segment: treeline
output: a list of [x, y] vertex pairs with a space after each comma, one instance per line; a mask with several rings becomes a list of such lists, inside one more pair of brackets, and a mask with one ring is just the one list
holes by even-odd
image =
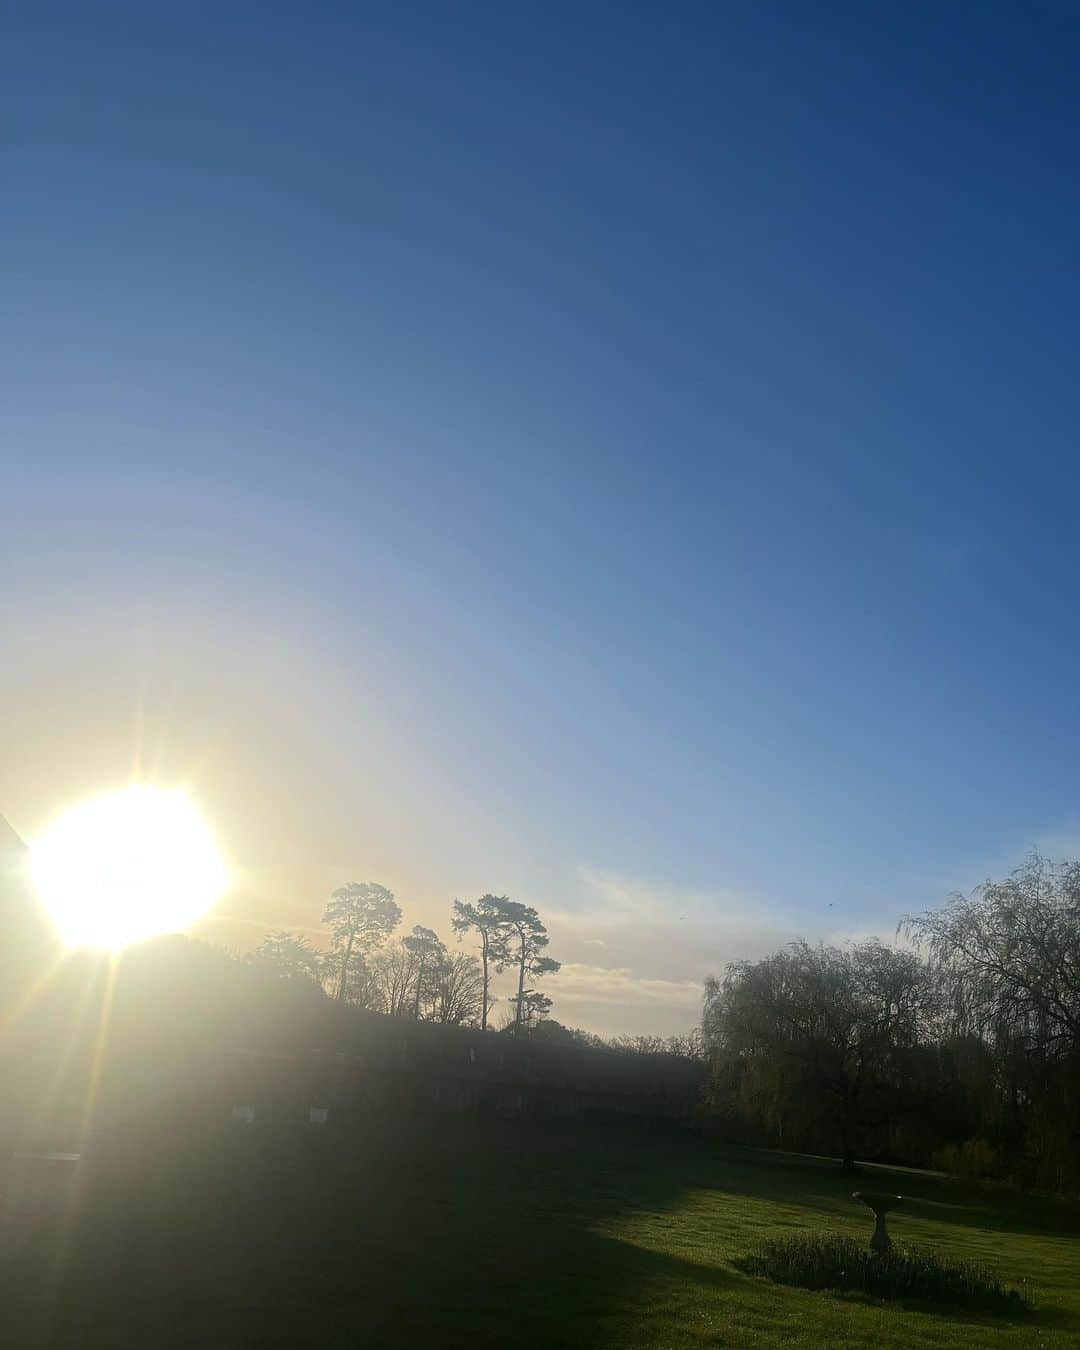
[[561, 963], [545, 955], [549, 935], [536, 909], [502, 896], [486, 894], [475, 901], [453, 901], [450, 926], [460, 941], [474, 939], [476, 952], [449, 949], [434, 930], [416, 924], [408, 935], [395, 937], [404, 916], [392, 892], [379, 884], [351, 883], [334, 891], [322, 916], [332, 938], [329, 951], [318, 950], [305, 936], [284, 930], [268, 933], [246, 961], [285, 980], [320, 988], [334, 1000], [371, 1011], [453, 1026], [489, 1029], [496, 999], [491, 992], [492, 976], [510, 971], [517, 985], [497, 1029], [513, 1034], [530, 1034], [548, 1041], [637, 1055], [667, 1055], [696, 1061], [706, 1058], [705, 1039], [699, 1026], [682, 1035], [622, 1035], [611, 1038], [563, 1025], [549, 1016], [554, 1000], [536, 987], [536, 981], [559, 971]]
[[534, 1029], [533, 1035], [548, 1041], [635, 1056], [667, 1056], [694, 1061], [703, 1061], [707, 1057], [704, 1038], [699, 1027], [691, 1028], [687, 1033], [665, 1036], [643, 1034], [606, 1037], [578, 1028], [567, 1027], [550, 1018], [542, 1021]]
[[1036, 855], [1016, 874], [900, 924], [911, 949], [861, 941], [842, 949], [799, 942], [760, 961], [734, 963], [706, 985], [703, 1034], [711, 1062], [710, 1109], [730, 1137], [805, 1151], [840, 1153], [849, 1168], [857, 1156], [938, 1167], [1066, 1192], [1080, 1192], [1080, 863], [1050, 864]]
[[561, 963], [544, 954], [550, 938], [536, 909], [506, 897], [486, 894], [474, 902], [453, 901], [451, 928], [460, 938], [476, 936], [477, 954], [450, 950], [434, 930], [417, 924], [408, 935], [394, 938], [404, 916], [391, 891], [375, 882], [350, 883], [333, 892], [322, 915], [331, 937], [330, 951], [319, 951], [306, 937], [286, 931], [268, 933], [248, 960], [284, 979], [314, 984], [338, 1001], [369, 1010], [456, 1026], [487, 1028], [495, 1000], [491, 992], [491, 976], [510, 970], [516, 982], [503, 1028], [516, 1033], [534, 1032], [548, 1017], [553, 999], [535, 987], [538, 980], [558, 972]]

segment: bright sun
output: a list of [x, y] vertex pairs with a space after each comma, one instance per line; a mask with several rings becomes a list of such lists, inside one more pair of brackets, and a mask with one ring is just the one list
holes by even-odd
[[226, 869], [209, 830], [190, 800], [182, 792], [135, 784], [84, 802], [61, 815], [32, 847], [32, 871], [35, 885], [59, 932], [67, 944], [116, 949], [144, 938], [184, 929], [207, 910], [225, 886]]

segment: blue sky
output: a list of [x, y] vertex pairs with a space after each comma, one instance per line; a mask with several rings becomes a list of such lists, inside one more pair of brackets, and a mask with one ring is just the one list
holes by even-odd
[[[317, 923], [323, 886], [354, 874], [390, 882], [428, 918], [460, 893], [509, 889], [561, 918], [574, 966], [687, 983], [780, 934], [891, 930], [897, 915], [1017, 862], [1030, 846], [1070, 847], [1078, 826], [1077, 413], [1080, 11], [1050, 2], [1006, 5], [136, 5], [12, 5], [3, 76], [9, 102], [2, 336], [7, 760], [0, 809], [30, 833], [56, 806], [117, 776], [138, 724], [160, 771], [192, 777], [249, 879], [243, 915]], [[694, 932], [657, 950], [657, 935], [687, 912]]]

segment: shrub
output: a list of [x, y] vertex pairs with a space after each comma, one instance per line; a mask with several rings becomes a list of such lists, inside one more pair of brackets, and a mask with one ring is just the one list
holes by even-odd
[[1001, 1155], [986, 1141], [981, 1139], [969, 1139], [959, 1146], [949, 1143], [934, 1151], [931, 1164], [938, 1170], [970, 1179], [981, 1179], [998, 1175], [1002, 1169]]
[[972, 1139], [965, 1142], [959, 1151], [958, 1168], [961, 1175], [968, 1178], [979, 1179], [995, 1175], [1000, 1171], [1000, 1159], [998, 1153], [987, 1141], [980, 1139]]
[[800, 1235], [764, 1240], [756, 1251], [737, 1264], [748, 1273], [764, 1276], [778, 1283], [817, 1290], [830, 1289], [859, 1291], [878, 1298], [921, 1300], [1005, 1314], [1017, 1314], [1030, 1305], [1023, 1293], [1006, 1287], [993, 1273], [968, 1262], [951, 1262], [926, 1251], [893, 1251], [879, 1256], [854, 1239], [836, 1234]]

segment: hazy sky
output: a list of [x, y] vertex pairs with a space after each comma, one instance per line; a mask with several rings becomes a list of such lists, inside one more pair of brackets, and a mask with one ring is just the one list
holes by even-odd
[[568, 968], [549, 985], [559, 1019], [604, 1030], [680, 1029], [695, 1020], [703, 974], [793, 936], [893, 931], [897, 916], [1017, 863], [1029, 847], [1076, 847], [1080, 809], [1078, 330], [1080, 311], [1080, 11], [1072, 3], [614, 5], [48, 4], [7, 6], [4, 158], [0, 548], [4, 574], [0, 810], [30, 838], [62, 805], [141, 773], [190, 784], [235, 868], [236, 884], [203, 935], [248, 946], [265, 925], [317, 927], [326, 892], [348, 878], [394, 888], [408, 917], [447, 931], [450, 899], [494, 889], [538, 905]]

